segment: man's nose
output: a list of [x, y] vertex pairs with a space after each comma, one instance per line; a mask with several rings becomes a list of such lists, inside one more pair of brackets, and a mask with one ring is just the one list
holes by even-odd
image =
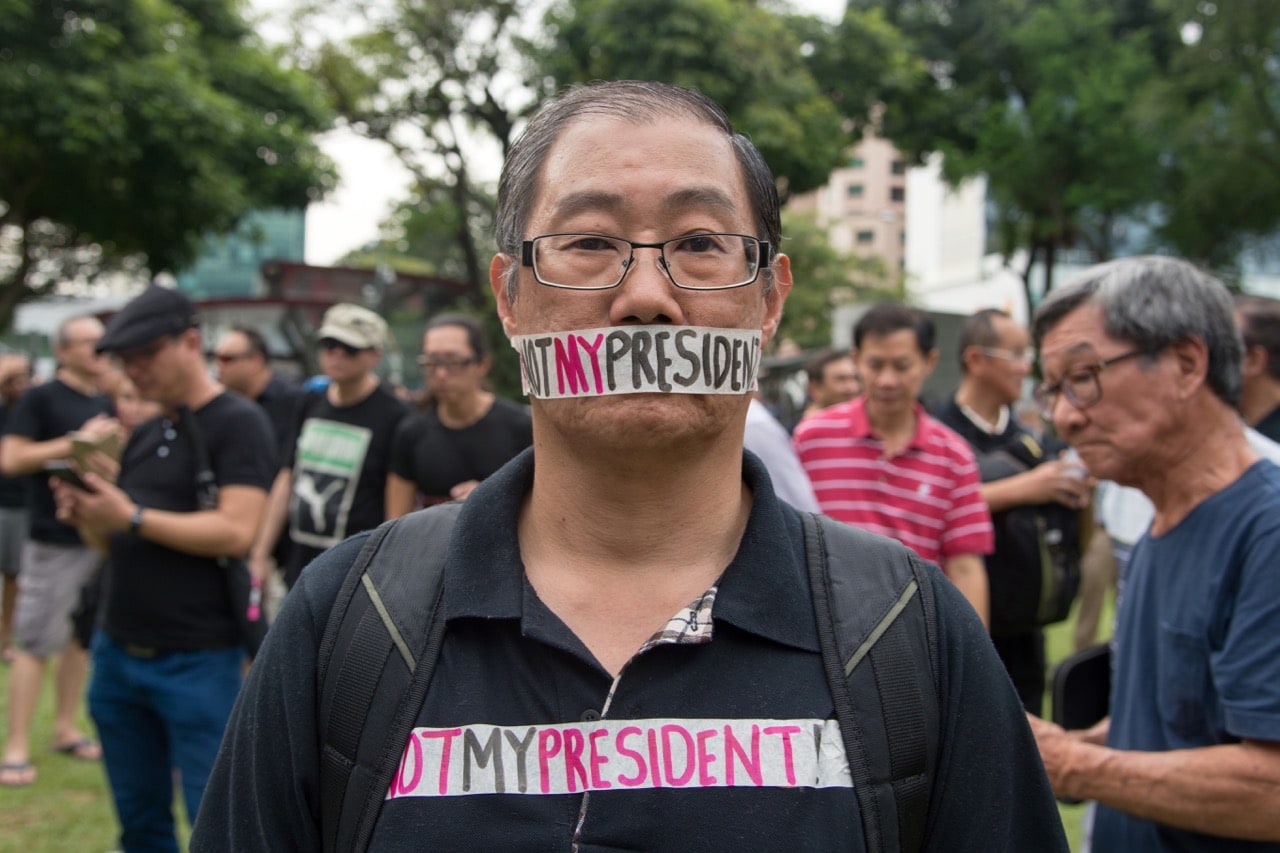
[[683, 312], [677, 295], [679, 290], [663, 268], [661, 252], [657, 249], [636, 249], [630, 265], [622, 281], [615, 290], [615, 294], [610, 307], [610, 319], [613, 324], [632, 323], [644, 324], [665, 322], [684, 323]]

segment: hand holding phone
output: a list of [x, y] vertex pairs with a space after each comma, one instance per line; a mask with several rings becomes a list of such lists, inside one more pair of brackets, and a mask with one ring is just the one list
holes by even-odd
[[83, 491], [90, 492], [94, 491], [75, 468], [69, 463], [65, 461], [54, 461], [45, 464], [44, 469], [47, 473]]

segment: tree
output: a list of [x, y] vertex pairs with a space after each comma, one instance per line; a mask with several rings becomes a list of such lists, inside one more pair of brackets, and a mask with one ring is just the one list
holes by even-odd
[[301, 207], [332, 183], [331, 167], [310, 136], [327, 125], [328, 114], [319, 92], [302, 73], [282, 67], [280, 56], [262, 46], [231, 0], [82, 0], [73, 6], [60, 0], [0, 0], [0, 231], [6, 256], [0, 265], [0, 326], [6, 325], [19, 301], [47, 291], [62, 275], [144, 260], [151, 271], [171, 270], [196, 256], [202, 235], [229, 230], [245, 212], [259, 207]]
[[[791, 193], [802, 193], [823, 185], [852, 142], [849, 127], [803, 63], [804, 35], [818, 34], [812, 19], [791, 20], [749, 0], [578, 0], [554, 6], [546, 15], [547, 41], [534, 53], [538, 68], [558, 86], [600, 79], [648, 79], [684, 85], [701, 91], [724, 107], [737, 129], [751, 137], [773, 170], [784, 198]], [[856, 89], [864, 81], [845, 80], [845, 89]]]
[[1229, 271], [1238, 264], [1240, 251], [1248, 236], [1273, 234], [1280, 222], [1280, 4], [1258, 0], [1212, 3], [1177, 0], [1173, 3], [1182, 38], [1173, 48], [1169, 74], [1156, 81], [1142, 106], [1151, 120], [1151, 135], [1164, 142], [1163, 175], [1158, 234], [1176, 253], [1207, 266]]
[[937, 3], [924, 0], [854, 0], [842, 26], [846, 38], [865, 40], [868, 16], [875, 12], [900, 30], [921, 60], [924, 73], [891, 77], [882, 91], [881, 132], [917, 161], [933, 150], [945, 154], [943, 174], [952, 184], [976, 175], [987, 175], [989, 197], [996, 209], [998, 247], [1007, 257], [1020, 248], [1027, 250], [1028, 261], [1022, 275], [1032, 305], [1031, 266], [1040, 261], [1050, 272], [1060, 250], [1076, 247], [1098, 261], [1111, 254], [1111, 225], [1122, 216], [1138, 216], [1156, 195], [1159, 148], [1133, 107], [1134, 96], [1158, 77], [1167, 20], [1141, 0], [1118, 5], [1107, 0], [1001, 0], [989, 3]]
[[[519, 4], [508, 0], [349, 0], [301, 8], [295, 20], [299, 36], [295, 49], [299, 62], [326, 86], [341, 116], [356, 133], [386, 143], [415, 178], [417, 198], [409, 205], [450, 228], [450, 240], [432, 243], [433, 262], [456, 269], [458, 277], [470, 283], [472, 305], [484, 304], [489, 256], [486, 242], [478, 242], [477, 223], [491, 219], [493, 201], [482, 166], [499, 161], [513, 140], [517, 125], [534, 101], [534, 94], [522, 83]], [[309, 25], [317, 16], [335, 16], [363, 22], [355, 36], [308, 41], [319, 28]], [[394, 224], [387, 236], [394, 242], [403, 241]]]
[[902, 274], [890, 271], [881, 258], [864, 258], [837, 250], [830, 245], [826, 231], [817, 224], [812, 214], [784, 213], [785, 252], [789, 256], [794, 283], [774, 341], [790, 340], [804, 350], [829, 345], [832, 339], [831, 320], [835, 306], [861, 300], [901, 299], [903, 295]]

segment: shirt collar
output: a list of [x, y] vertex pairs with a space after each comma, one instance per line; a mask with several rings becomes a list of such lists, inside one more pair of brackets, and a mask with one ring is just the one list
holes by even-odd
[[970, 407], [956, 400], [956, 404], [959, 410], [972, 425], [987, 435], [996, 436], [1003, 435], [1009, 425], [1010, 413], [1010, 407], [1006, 405], [1000, 406], [997, 418], [994, 423], [988, 421]]
[[[820, 649], [815, 625], [804, 558], [803, 532], [798, 512], [776, 498], [761, 462], [750, 453], [744, 453], [743, 479], [754, 496], [746, 529], [736, 555], [719, 580], [712, 618], [777, 642], [814, 652]], [[524, 571], [519, 548], [517, 523], [522, 502], [532, 485], [534, 458], [532, 449], [527, 449], [479, 486], [462, 506], [446, 560], [444, 608], [445, 618], [522, 618], [523, 612]]]
[[[873, 433], [866, 410], [866, 397], [859, 397], [847, 404], [850, 429], [855, 439], [872, 438], [879, 440]], [[904, 449], [911, 448], [922, 449], [926, 447], [928, 439], [937, 428], [933, 419], [929, 417], [923, 405], [917, 401], [912, 405], [916, 416], [916, 429]]]

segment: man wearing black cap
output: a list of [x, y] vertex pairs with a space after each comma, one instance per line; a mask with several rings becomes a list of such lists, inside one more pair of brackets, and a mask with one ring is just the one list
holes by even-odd
[[[194, 820], [225, 724], [239, 688], [244, 650], [228, 584], [228, 558], [242, 558], [248, 551], [265, 505], [275, 452], [267, 417], [254, 404], [226, 391], [207, 374], [195, 306], [181, 293], [153, 285], [113, 317], [96, 349], [113, 353], [143, 396], [162, 404], [164, 414], [137, 427], [124, 451], [117, 484], [86, 472], [87, 491], [63, 482], [55, 487], [59, 515], [107, 548], [109, 573], [102, 629], [94, 644], [94, 670], [89, 693], [90, 712], [97, 724], [126, 849], [177, 850], [172, 813], [173, 767], [179, 771], [188, 818]], [[217, 496], [202, 510], [196, 475], [211, 470]]]

